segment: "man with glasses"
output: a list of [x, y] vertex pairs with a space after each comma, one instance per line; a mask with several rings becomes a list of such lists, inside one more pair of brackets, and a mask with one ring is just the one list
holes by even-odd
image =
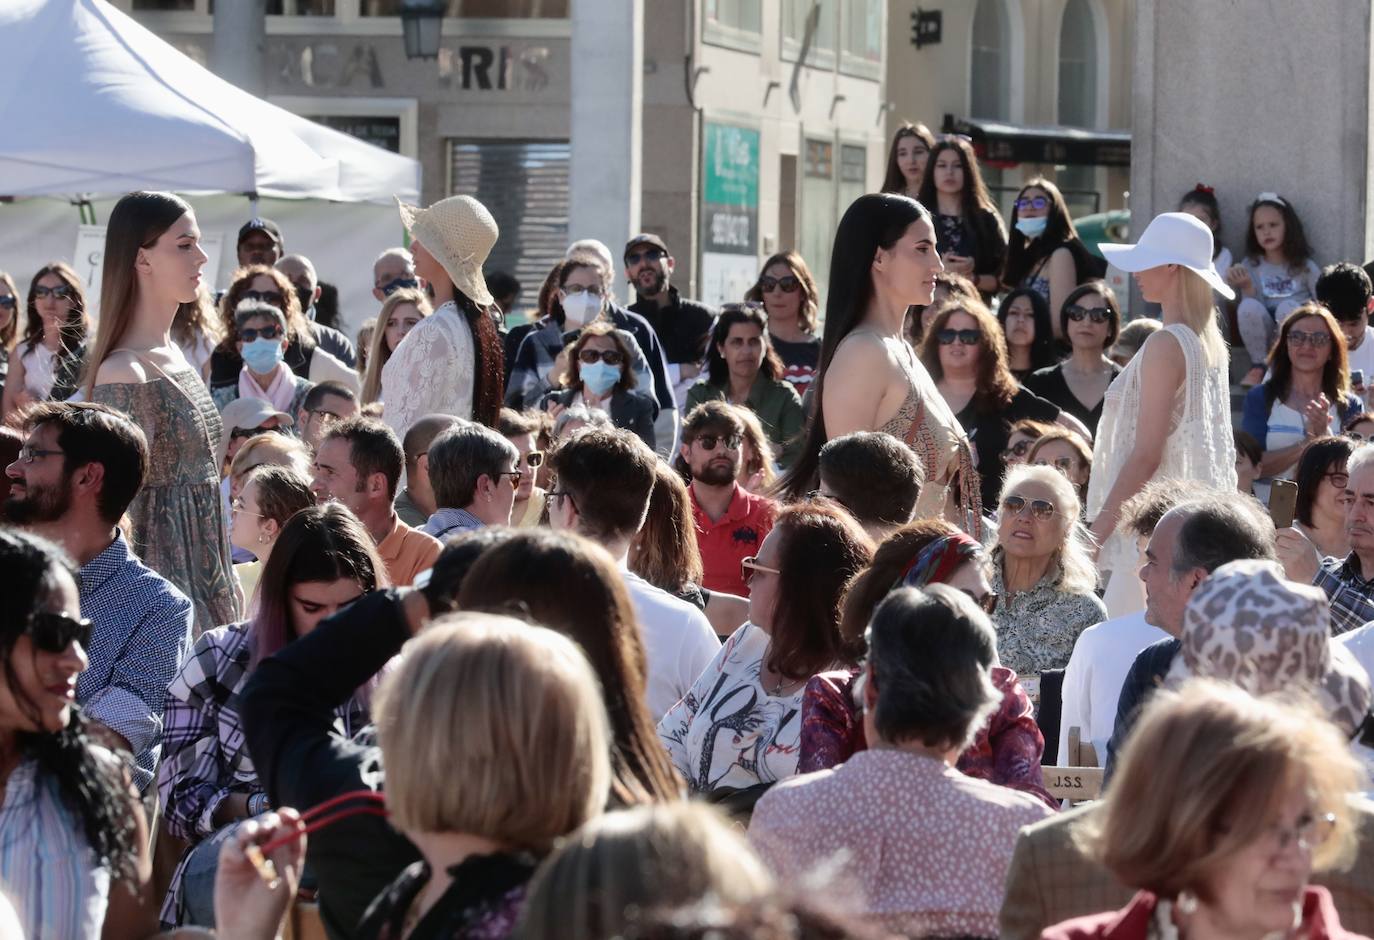
[[406, 525], [395, 512], [394, 503], [404, 460], [401, 444], [389, 427], [380, 419], [357, 417], [331, 424], [316, 450], [313, 468], [312, 490], [320, 502], [337, 501], [353, 512], [371, 534], [392, 585], [411, 585], [418, 574], [429, 569], [441, 550], [440, 542], [430, 535]]
[[616, 429], [588, 429], [571, 437], [550, 455], [550, 467], [558, 483], [548, 495], [549, 524], [553, 529], [572, 531], [606, 548], [619, 567], [641, 628], [647, 667], [645, 698], [655, 723], [674, 705], [680, 701], [721, 648], [706, 616], [697, 608], [644, 581], [628, 570], [629, 545], [645, 520], [656, 475], [656, 458], [645, 443], [632, 433]]
[[296, 418], [296, 424], [302, 441], [313, 451], [318, 447], [323, 436], [334, 423], [357, 416], [360, 411], [357, 397], [352, 390], [341, 383], [331, 380], [318, 383], [305, 395]]
[[690, 475], [689, 487], [699, 547], [704, 567], [703, 585], [707, 590], [745, 597], [749, 596], [749, 587], [741, 572], [741, 560], [755, 555], [772, 526], [777, 507], [773, 500], [747, 492], [737, 481], [742, 461], [741, 450], [744, 428], [731, 405], [721, 401], [710, 401], [692, 410], [684, 421], [679, 459]]
[[709, 337], [716, 311], [699, 302], [681, 297], [679, 291], [669, 283], [676, 264], [664, 241], [657, 234], [641, 233], [627, 241], [624, 253], [625, 275], [635, 292], [637, 301], [627, 309], [645, 318], [657, 334], [667, 360], [669, 380], [673, 383], [677, 399], [682, 400], [688, 388], [701, 374]]
[[475, 422], [459, 419], [453, 426], [439, 434], [429, 446], [427, 460], [429, 476], [437, 509], [424, 526], [424, 531], [441, 540], [465, 531], [493, 525], [510, 525], [512, 508], [525, 475], [516, 446], [495, 431]]
[[511, 514], [511, 524], [517, 527], [533, 527], [538, 525], [542, 516], [545, 502], [545, 491], [536, 485], [536, 475], [546, 456], [537, 449], [536, 438], [540, 425], [537, 415], [525, 414], [509, 408], [502, 408], [499, 414], [496, 430], [518, 450], [518, 467], [523, 474], [516, 492]]
[[12, 523], [60, 544], [79, 566], [80, 611], [68, 611], [93, 623], [89, 641], [83, 645], [90, 664], [77, 681], [76, 698], [102, 744], [132, 753], [134, 781], [142, 792], [151, 784], [160, 752], [165, 692], [192, 646], [193, 607], [186, 595], [141, 562], [119, 528], [120, 519], [143, 485], [149, 458], [145, 434], [124, 415], [102, 404], [47, 402], [26, 412], [26, 442], [18, 458], [5, 469], [12, 486], [4, 505], [5, 517]]

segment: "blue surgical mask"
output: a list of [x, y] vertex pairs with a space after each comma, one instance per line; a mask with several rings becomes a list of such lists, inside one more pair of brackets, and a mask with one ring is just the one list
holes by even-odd
[[244, 361], [252, 371], [261, 374], [265, 374], [275, 369], [283, 360], [283, 341], [279, 339], [271, 340], [259, 338], [243, 345], [241, 354]]
[[1036, 218], [1019, 218], [1016, 223], [1016, 229], [1028, 238], [1036, 238], [1043, 234], [1047, 226], [1048, 220], [1048, 215]]
[[621, 380], [621, 368], [602, 362], [589, 363], [580, 366], [580, 376], [584, 385], [596, 396], [604, 396]]

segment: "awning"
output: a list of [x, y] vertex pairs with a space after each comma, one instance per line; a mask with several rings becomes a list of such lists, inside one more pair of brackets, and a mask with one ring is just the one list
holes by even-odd
[[980, 159], [991, 164], [1009, 164], [1027, 163], [1129, 167], [1130, 162], [1131, 135], [1129, 131], [1097, 130], [1063, 126], [1027, 126], [989, 120], [956, 118], [953, 114], [944, 114], [943, 133], [962, 135], [970, 138]]

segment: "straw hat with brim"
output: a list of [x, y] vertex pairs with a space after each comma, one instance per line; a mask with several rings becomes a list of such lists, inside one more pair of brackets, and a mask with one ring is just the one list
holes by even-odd
[[1188, 213], [1175, 212], [1161, 214], [1153, 219], [1136, 244], [1099, 243], [1099, 248], [1106, 260], [1123, 271], [1134, 273], [1169, 264], [1176, 264], [1193, 271], [1227, 299], [1234, 299], [1234, 291], [1213, 269], [1213, 238], [1211, 230], [1200, 220]]
[[491, 305], [494, 301], [485, 282], [482, 269], [499, 235], [498, 227], [492, 215], [482, 203], [469, 195], [448, 197], [424, 209], [396, 200], [402, 221], [412, 238], [420, 243], [443, 267], [459, 291], [479, 305]]
[[231, 434], [235, 429], [256, 428], [273, 417], [279, 418], [279, 425], [289, 427], [294, 426], [294, 417], [275, 409], [271, 403], [257, 397], [240, 397], [227, 404], [221, 413], [222, 431], [216, 450], [216, 468], [222, 468], [226, 456]]
[[1330, 719], [1351, 736], [1361, 727], [1371, 703], [1370, 679], [1346, 647], [1331, 638], [1328, 599], [1320, 588], [1288, 581], [1282, 568], [1274, 561], [1242, 560], [1222, 565], [1196, 587], [1186, 606], [1179, 650], [1167, 678], [1173, 684], [1190, 677], [1219, 679], [1235, 684], [1258, 696], [1297, 688], [1313, 695]]

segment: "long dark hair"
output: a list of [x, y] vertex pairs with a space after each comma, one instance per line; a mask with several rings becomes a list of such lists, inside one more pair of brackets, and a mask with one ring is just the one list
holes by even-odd
[[[42, 774], [55, 780], [66, 804], [80, 820], [87, 841], [100, 864], [108, 868], [117, 881], [134, 875], [139, 852], [133, 823], [129, 815], [129, 794], [117, 763], [97, 758], [80, 709], [73, 706], [67, 727], [58, 732], [19, 732], [16, 738], [21, 752], [35, 760]], [[79, 571], [61, 548], [43, 539], [14, 529], [0, 529], [0, 569], [5, 570], [6, 590], [0, 593], [0, 648], [6, 684], [19, 707], [33, 719], [37, 709], [21, 687], [13, 662], [15, 643], [26, 630], [33, 616], [47, 603], [57, 589], [57, 570], [64, 570], [76, 581]]]
[[961, 214], [965, 227], [973, 233], [975, 274], [999, 273], [1006, 255], [1007, 237], [998, 207], [992, 199], [982, 178], [978, 159], [972, 145], [961, 137], [947, 137], [942, 139], [931, 149], [918, 201], [938, 212], [938, 200], [934, 177], [934, 167], [941, 153], [948, 151], [958, 154], [963, 169], [964, 183], [961, 193]]
[[[1059, 360], [1055, 350], [1054, 335], [1048, 303], [1041, 294], [1028, 288], [1017, 288], [1007, 293], [999, 304], [996, 314], [997, 321], [1002, 328], [1005, 338], [1007, 317], [1013, 302], [1020, 297], [1028, 297], [1032, 306], [1035, 337], [1031, 346], [1031, 371], [1054, 366]], [[1006, 350], [1010, 356], [1009, 344]]]
[[[927, 126], [920, 122], [905, 122], [895, 132], [890, 145], [882, 189], [883, 193], [905, 194], [907, 182], [897, 163], [897, 151], [901, 140], [910, 137], [915, 138], [923, 142], [929, 151], [935, 147], [935, 138]], [[930, 165], [928, 156], [926, 165], [928, 170]]]
[[1054, 183], [1042, 177], [1037, 177], [1026, 183], [1018, 194], [1018, 200], [1032, 187], [1045, 192], [1050, 202], [1045, 231], [1037, 238], [1030, 239], [1015, 228], [1019, 217], [1019, 210], [1013, 205], [1005, 266], [1002, 279], [1004, 284], [1012, 288], [1019, 286], [1034, 269], [1061, 247], [1067, 247], [1073, 254], [1077, 271], [1077, 280], [1082, 280], [1089, 271], [1098, 276], [1105, 271], [1105, 263], [1098, 264], [1079, 238], [1063, 195]]
[[1322, 373], [1322, 391], [1333, 404], [1341, 404], [1350, 390], [1350, 383], [1345, 339], [1333, 315], [1324, 307], [1316, 303], [1306, 303], [1291, 312], [1280, 325], [1278, 336], [1269, 354], [1270, 377], [1264, 382], [1265, 397], [1268, 404], [1285, 399], [1291, 389], [1292, 363], [1288, 353], [1288, 338], [1298, 320], [1308, 317], [1319, 317], [1330, 337], [1328, 344], [1329, 355]]
[[308, 582], [330, 582], [345, 578], [357, 581], [365, 592], [387, 584], [385, 570], [369, 534], [354, 514], [338, 503], [332, 502], [298, 511], [285, 523], [261, 574], [257, 591], [258, 611], [251, 624], [252, 642], [251, 669], [298, 637], [291, 622], [289, 595], [291, 586]]
[[761, 374], [774, 381], [780, 380], [784, 373], [783, 363], [771, 343], [767, 315], [760, 307], [749, 304], [727, 304], [722, 307], [713, 327], [707, 353], [708, 382], [712, 385], [729, 389], [729, 367], [720, 350], [728, 338], [730, 330], [736, 324], [747, 324], [759, 327], [764, 348], [764, 356], [760, 369]]
[[1214, 258], [1219, 255], [1224, 246], [1221, 240], [1222, 222], [1220, 207], [1213, 188], [1199, 182], [1194, 189], [1184, 194], [1179, 203], [1179, 211], [1186, 211], [1187, 207], [1191, 205], [1200, 207], [1207, 211], [1213, 221], [1209, 228], [1213, 231], [1214, 250]]
[[[25, 305], [26, 317], [22, 341], [28, 350], [34, 348], [44, 338], [44, 325], [36, 304], [36, 289], [41, 278], [50, 275], [57, 276], [70, 291], [68, 299], [70, 306], [67, 319], [60, 330], [62, 351], [69, 353], [79, 349], [84, 343], [90, 328], [90, 320], [84, 286], [79, 276], [71, 266], [61, 261], [52, 261], [40, 268], [32, 277]], [[11, 325], [17, 324], [19, 314], [17, 308]]]
[[1344, 472], [1350, 457], [1354, 453], [1355, 443], [1349, 438], [1342, 435], [1317, 438], [1308, 443], [1300, 454], [1295, 475], [1297, 494], [1294, 517], [1308, 527], [1313, 526], [1312, 511], [1321, 482], [1328, 472]]
[[613, 736], [614, 796], [623, 805], [671, 800], [680, 797], [681, 784], [658, 739], [654, 721], [645, 704], [646, 657], [634, 606], [612, 559], [600, 546], [572, 534], [543, 529], [524, 530], [482, 553], [464, 578], [457, 599], [459, 609], [509, 614], [513, 608], [532, 621], [567, 635], [582, 647], [599, 678]]
[[1312, 251], [1299, 216], [1286, 198], [1275, 194], [1262, 194], [1269, 197], [1256, 199], [1247, 209], [1246, 256], [1252, 261], [1257, 262], [1263, 259], [1264, 253], [1254, 232], [1254, 215], [1258, 208], [1265, 206], [1275, 208], [1281, 213], [1285, 230], [1284, 239], [1280, 249], [1291, 272], [1298, 273], [1311, 257]]
[[822, 403], [826, 373], [839, 345], [855, 328], [865, 315], [874, 295], [871, 266], [878, 249], [890, 250], [910, 226], [918, 221], [931, 222], [930, 212], [920, 203], [903, 195], [885, 193], [864, 195], [855, 200], [843, 215], [837, 228], [832, 253], [824, 330], [818, 367], [813, 384], [816, 401], [799, 457], [778, 484], [779, 491], [790, 499], [797, 499], [814, 487], [819, 465], [819, 451], [828, 439], [824, 423]]

